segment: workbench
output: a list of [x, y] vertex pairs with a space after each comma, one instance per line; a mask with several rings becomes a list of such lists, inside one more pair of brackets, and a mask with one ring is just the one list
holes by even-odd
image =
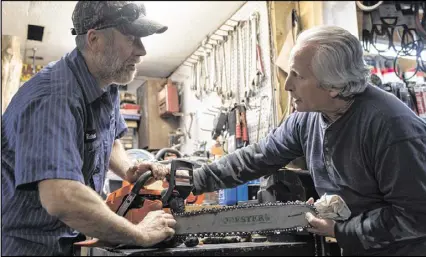
[[96, 248], [89, 248], [86, 256], [209, 256], [213, 255], [218, 256], [253, 256], [258, 255], [265, 256], [322, 256], [326, 255], [321, 244], [322, 243], [315, 245], [314, 240], [306, 240], [298, 242], [297, 241], [287, 242], [246, 242], [219, 244], [201, 244], [194, 247], [188, 247], [183, 244], [174, 248], [170, 248], [160, 249], [156, 248], [124, 249]]
[[293, 256], [314, 255], [313, 245], [303, 242], [265, 242], [261, 243], [249, 242], [240, 242], [242, 243], [210, 244], [200, 245], [193, 247], [187, 247], [183, 244], [175, 248], [157, 249], [147, 248], [149, 249], [119, 249], [115, 250], [102, 248], [92, 248], [89, 252], [89, 256], [209, 256], [213, 255], [218, 256], [251, 256], [258, 255]]

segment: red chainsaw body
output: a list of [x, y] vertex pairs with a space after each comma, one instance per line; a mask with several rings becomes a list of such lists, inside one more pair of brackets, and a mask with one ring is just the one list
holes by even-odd
[[[185, 205], [190, 204], [201, 204], [204, 199], [204, 195], [200, 196], [194, 196], [191, 191], [193, 187], [192, 176], [192, 163], [181, 160], [172, 160], [170, 174], [167, 178], [167, 181], [163, 181], [162, 190], [154, 190], [146, 188], [146, 184], [152, 177], [152, 172], [148, 171], [140, 176], [137, 181], [133, 184], [123, 181], [122, 187], [108, 195], [106, 201], [107, 206], [114, 212], [130, 221], [134, 224], [140, 223], [146, 216], [151, 211], [163, 210], [168, 213], [172, 213], [171, 209], [175, 212], [181, 212], [185, 211]], [[100, 241], [96, 239], [75, 243], [75, 245], [82, 246], [91, 247], [108, 244]], [[176, 172], [180, 167], [190, 171], [189, 176], [176, 176]], [[182, 179], [187, 182], [182, 182]]]

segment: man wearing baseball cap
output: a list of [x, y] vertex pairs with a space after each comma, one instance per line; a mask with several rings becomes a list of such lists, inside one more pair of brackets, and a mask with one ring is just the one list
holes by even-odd
[[158, 173], [164, 166], [152, 163], [132, 164], [118, 139], [124, 134], [127, 128], [119, 109], [118, 85], [132, 82], [136, 72], [136, 66], [146, 54], [141, 38], [166, 31], [167, 27], [147, 18], [144, 5], [121, 1], [81, 1], [76, 4], [72, 17], [73, 25], [72, 34], [76, 35], [76, 48], [58, 61], [50, 64], [21, 87], [2, 116], [2, 255], [73, 255], [73, 243], [83, 240], [79, 235], [84, 235], [112, 243], [138, 245], [148, 247], [163, 241], [174, 234], [173, 228], [176, 222], [171, 215], [160, 211], [150, 212], [140, 224], [133, 224], [110, 210], [99, 195], [102, 191], [106, 171], [110, 169], [126, 181], [133, 182], [144, 172], [148, 170]]

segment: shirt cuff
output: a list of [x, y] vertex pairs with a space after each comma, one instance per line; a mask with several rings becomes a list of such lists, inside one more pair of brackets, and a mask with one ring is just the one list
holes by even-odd
[[83, 183], [81, 184], [85, 184], [82, 174], [79, 174], [71, 172], [62, 174], [58, 174], [54, 172], [48, 172], [35, 177], [22, 180], [17, 180], [15, 184], [15, 189], [19, 190], [20, 189], [33, 189], [38, 183], [39, 182], [43, 180], [54, 179], [60, 179], [77, 181]]
[[205, 172], [201, 169], [203, 168], [198, 168], [200, 169], [195, 169], [193, 172], [193, 181], [194, 185], [192, 191], [193, 194], [196, 195], [200, 195], [204, 192], [203, 191], [201, 187], [201, 183], [202, 185], [201, 179], [202, 175], [199, 173]]
[[365, 249], [364, 248], [356, 233], [354, 225], [356, 222], [360, 227], [361, 225], [361, 221], [359, 217], [354, 217], [351, 219], [343, 222], [341, 221], [336, 221], [334, 228], [335, 237], [339, 246], [346, 252], [348, 251], [353, 252], [357, 252], [363, 249]]

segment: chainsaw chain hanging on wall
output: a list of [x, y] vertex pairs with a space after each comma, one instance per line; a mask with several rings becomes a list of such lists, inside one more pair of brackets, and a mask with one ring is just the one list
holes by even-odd
[[[365, 51], [369, 52], [373, 47], [383, 58], [388, 59], [387, 55], [393, 52], [397, 55], [392, 59], [395, 72], [397, 76], [406, 81], [410, 80], [419, 71], [425, 72], [425, 60], [421, 57], [424, 50], [424, 45], [426, 41], [426, 15], [424, 14], [426, 6], [426, 2], [418, 2], [396, 3], [392, 2], [386, 3], [384, 0], [381, 4], [377, 4], [374, 8], [368, 8], [357, 3], [358, 7], [364, 11], [363, 18], [362, 43]], [[405, 57], [407, 56], [415, 57], [416, 65], [415, 71], [410, 78], [403, 78], [398, 66], [398, 61], [400, 57]], [[422, 18], [420, 13], [423, 13]]]

